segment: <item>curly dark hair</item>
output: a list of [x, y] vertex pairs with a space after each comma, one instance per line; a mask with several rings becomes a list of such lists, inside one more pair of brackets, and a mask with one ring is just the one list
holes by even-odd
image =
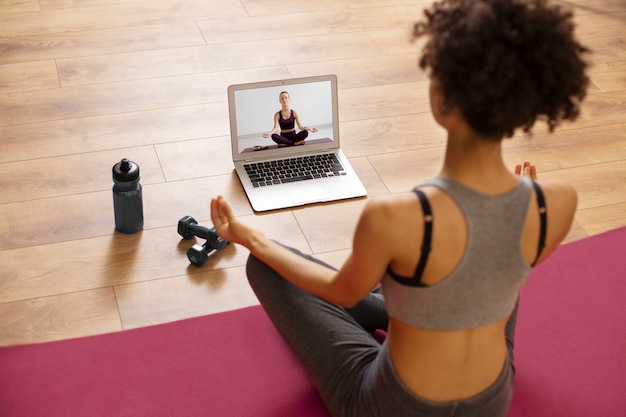
[[443, 0], [436, 3], [424, 12], [427, 21], [415, 23], [414, 37], [426, 35], [428, 39], [419, 62], [421, 69], [430, 69], [430, 74], [441, 86], [446, 105], [458, 108], [470, 127], [483, 136], [496, 140], [513, 136], [515, 130], [520, 127], [529, 133], [537, 120], [545, 120], [551, 132], [563, 120], [575, 120], [579, 114], [579, 106], [585, 96], [589, 80], [585, 72], [587, 65], [582, 55], [590, 51], [575, 40], [572, 13], [544, 0]]

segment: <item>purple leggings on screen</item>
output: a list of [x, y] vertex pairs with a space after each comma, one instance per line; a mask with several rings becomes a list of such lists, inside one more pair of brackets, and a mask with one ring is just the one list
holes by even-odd
[[294, 131], [288, 133], [274, 134], [271, 135], [273, 141], [278, 144], [289, 145], [289, 146], [294, 145], [294, 143], [302, 141], [306, 139], [308, 135], [308, 130], [303, 130], [297, 133]]

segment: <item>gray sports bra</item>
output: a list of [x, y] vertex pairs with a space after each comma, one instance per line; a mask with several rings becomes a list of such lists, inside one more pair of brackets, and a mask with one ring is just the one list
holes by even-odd
[[466, 248], [458, 267], [443, 280], [433, 285], [426, 286], [421, 283], [421, 275], [428, 258], [430, 238], [435, 226], [426, 197], [418, 189], [414, 190], [420, 199], [426, 221], [421, 257], [413, 277], [401, 277], [388, 270], [381, 282], [389, 314], [414, 327], [442, 330], [456, 330], [476, 327], [492, 323], [510, 314], [518, 298], [519, 290], [533, 267], [527, 263], [522, 254], [521, 237], [533, 188], [537, 194], [542, 227], [537, 255], [538, 259], [545, 242], [546, 218], [544, 197], [538, 185], [526, 177], [520, 177], [520, 181], [514, 189], [501, 195], [491, 196], [477, 192], [456, 181], [436, 176], [421, 185], [431, 185], [439, 188], [451, 196], [459, 206], [465, 218], [468, 230]]

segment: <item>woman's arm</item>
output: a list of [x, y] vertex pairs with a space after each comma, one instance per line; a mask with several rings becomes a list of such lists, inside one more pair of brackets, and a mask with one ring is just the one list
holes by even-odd
[[274, 124], [272, 130], [268, 132], [263, 134], [263, 138], [267, 138], [276, 132], [279, 128], [278, 118], [279, 116], [279, 112], [278, 112], [274, 114]]
[[390, 246], [384, 231], [384, 213], [377, 209], [375, 202], [367, 205], [358, 223], [354, 238], [353, 251], [339, 271], [335, 271], [301, 257], [266, 237], [260, 230], [245, 225], [234, 216], [230, 207], [223, 197], [219, 196], [211, 201], [211, 217], [218, 234], [222, 239], [245, 246], [254, 255], [292, 283], [309, 292], [335, 304], [348, 307], [352, 306], [362, 299], [382, 277], [390, 259], [386, 249]]
[[533, 180], [538, 182], [542, 190], [546, 201], [547, 231], [546, 245], [535, 265], [540, 263], [544, 260], [560, 245], [567, 235], [573, 222], [577, 205], [577, 194], [574, 188], [569, 184], [562, 181], [552, 180], [537, 181], [537, 173], [535, 165], [527, 161], [520, 164], [516, 164], [514, 172], [519, 175], [527, 176]]
[[317, 132], [317, 128], [313, 127], [302, 126], [298, 113], [294, 110], [294, 118], [299, 129], [302, 130], [307, 130], [313, 132]]

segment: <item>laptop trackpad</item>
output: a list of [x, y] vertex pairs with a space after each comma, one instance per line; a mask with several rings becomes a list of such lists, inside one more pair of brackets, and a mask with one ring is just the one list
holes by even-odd
[[310, 183], [309, 181], [304, 183], [290, 185], [286, 190], [294, 203], [303, 203], [327, 200], [328, 194], [323, 185], [317, 182]]

